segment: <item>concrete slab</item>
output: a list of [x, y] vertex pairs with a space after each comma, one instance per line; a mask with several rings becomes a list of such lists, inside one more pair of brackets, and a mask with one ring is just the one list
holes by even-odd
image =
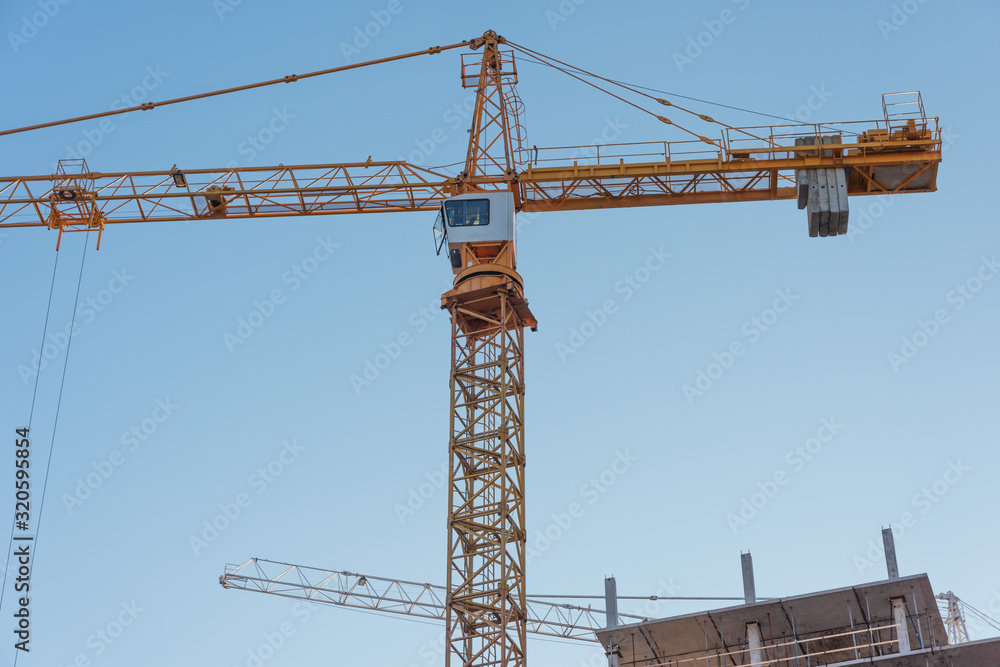
[[[908, 630], [912, 647], [916, 650], [947, 644], [947, 636], [927, 574], [912, 576], [715, 610], [605, 629], [595, 634], [604, 647], [612, 643], [620, 647], [623, 664], [641, 664], [648, 659], [660, 664], [691, 658], [710, 658], [714, 663], [716, 654], [737, 651], [746, 646], [746, 624], [756, 621], [761, 626], [766, 650], [790, 654], [824, 650], [829, 661], [824, 663], [821, 656], [810, 659], [812, 665], [830, 664], [854, 659], [850, 618], [854, 620], [854, 631], [873, 626], [893, 624], [891, 597], [905, 597], [913, 618], [920, 618], [920, 632], [912, 621]], [[885, 630], [883, 640], [891, 640]], [[799, 644], [792, 642], [793, 635], [798, 638]]]
[[818, 202], [818, 194], [811, 194], [818, 191], [818, 180], [814, 177], [809, 177], [809, 186], [810, 194], [808, 200], [809, 201], [807, 215], [809, 233], [810, 237], [818, 237], [820, 229], [820, 219], [821, 217]]
[[[828, 229], [828, 236], [835, 236], [839, 235], [840, 220], [842, 208], [839, 197], [839, 193], [837, 189], [837, 169], [825, 169], [825, 176], [827, 184], [827, 190], [830, 212], [830, 217]], [[842, 141], [840, 135], [828, 135], [821, 138], [822, 144], [838, 144]], [[833, 150], [830, 149], [821, 151], [824, 157], [833, 157]]]
[[831, 216], [829, 190], [827, 175], [828, 170], [824, 169], [812, 170], [811, 179], [817, 182], [816, 195], [817, 193], [816, 206], [818, 211], [819, 221], [819, 237], [825, 237], [829, 236], [829, 225]]
[[[809, 186], [809, 170], [796, 170], [797, 197], [797, 203], [798, 209], [803, 210], [806, 208], [808, 202]], [[794, 140], [796, 146], [806, 145], [806, 141], [813, 139], [810, 137], [798, 137]]]
[[836, 195], [840, 211], [837, 235], [843, 235], [847, 234], [849, 221], [849, 200], [847, 188], [847, 175], [845, 169], [834, 169]]

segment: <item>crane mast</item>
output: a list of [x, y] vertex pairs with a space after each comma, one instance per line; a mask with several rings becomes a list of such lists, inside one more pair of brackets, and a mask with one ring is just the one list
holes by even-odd
[[[526, 649], [524, 451], [524, 364], [523, 351], [524, 327], [533, 325], [521, 285], [515, 276], [505, 272], [496, 276], [470, 275], [441, 298], [452, 319], [451, 402], [451, 436], [449, 444], [449, 494], [446, 622], [449, 650], [446, 665], [489, 665], [524, 666]], [[473, 265], [479, 267], [504, 267], [502, 257], [509, 254], [509, 248], [498, 248], [498, 261]]]
[[442, 307], [451, 314], [451, 337], [448, 550], [447, 592], [445, 612], [447, 650], [445, 665], [522, 667], [526, 664], [527, 608], [525, 587], [524, 410], [524, 328], [536, 328], [516, 266], [514, 199], [510, 193], [479, 194], [481, 177], [513, 177], [511, 118], [505, 101], [516, 79], [494, 33], [489, 32], [472, 46], [484, 48], [478, 77], [467, 77], [463, 71], [463, 85], [476, 87], [476, 101], [466, 166], [458, 184], [465, 196], [441, 206], [442, 228], [458, 242], [448, 242], [455, 287], [442, 296]]

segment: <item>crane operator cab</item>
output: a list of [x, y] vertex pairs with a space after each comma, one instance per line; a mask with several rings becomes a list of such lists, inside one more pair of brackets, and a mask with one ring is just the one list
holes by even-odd
[[[515, 212], [512, 192], [478, 192], [458, 195], [443, 201], [433, 228], [436, 251], [439, 256], [445, 247], [455, 275], [474, 264], [500, 262], [514, 270], [514, 252], [516, 244]], [[500, 254], [506, 254], [510, 256], [502, 259]], [[501, 253], [501, 248], [506, 248], [507, 252]]]
[[[453, 289], [442, 295], [442, 308], [451, 310], [456, 305], [467, 311], [491, 312], [490, 318], [475, 323], [463, 315], [459, 328], [472, 330], [500, 317], [513, 317], [506, 326], [527, 326], [535, 331], [537, 323], [524, 296], [522, 279], [516, 270], [516, 226], [513, 194], [508, 191], [466, 193], [447, 199], [441, 205], [433, 228], [436, 250], [439, 255], [445, 248], [454, 274]], [[506, 307], [514, 310], [503, 316]]]

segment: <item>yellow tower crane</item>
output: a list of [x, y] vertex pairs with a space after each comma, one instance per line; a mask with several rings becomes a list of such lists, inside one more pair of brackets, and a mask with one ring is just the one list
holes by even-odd
[[[516, 213], [790, 199], [807, 210], [809, 236], [846, 235], [849, 218], [847, 196], [935, 191], [942, 144], [937, 118], [927, 117], [919, 93], [884, 94], [881, 120], [804, 126], [736, 128], [663, 99], [561, 62], [488, 31], [482, 37], [424, 51], [59, 122], [72, 122], [301, 79], [463, 47], [482, 52], [462, 54], [461, 84], [476, 91], [476, 100], [464, 170], [456, 177], [397, 161], [247, 168], [107, 173], [90, 172], [84, 161], [62, 163], [56, 175], [0, 177], [0, 228], [45, 227], [63, 232], [102, 232], [107, 225], [132, 222], [256, 218], [403, 211], [439, 211], [434, 233], [438, 252], [445, 251], [455, 274], [453, 288], [441, 297], [452, 323], [448, 568], [443, 609], [448, 645], [446, 665], [523, 667], [530, 616], [525, 587], [524, 398], [523, 331], [536, 328], [516, 265]], [[589, 159], [574, 159], [567, 149], [528, 147], [520, 117], [515, 52], [531, 58], [612, 95], [689, 136], [684, 140], [600, 146]], [[717, 139], [685, 128], [675, 120], [685, 114], [718, 130]], [[222, 582], [238, 589], [240, 572], [227, 571]], [[56, 122], [1, 133], [52, 126]]]

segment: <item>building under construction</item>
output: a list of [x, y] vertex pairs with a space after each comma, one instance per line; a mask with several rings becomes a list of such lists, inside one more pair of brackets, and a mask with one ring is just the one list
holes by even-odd
[[[608, 627], [594, 633], [608, 652], [610, 666], [695, 667], [753, 666], [757, 667], [879, 665], [887, 667], [983, 667], [1000, 665], [1000, 638], [969, 642], [963, 612], [954, 594], [935, 596], [927, 573], [900, 577], [897, 570], [890, 528], [884, 531], [888, 576], [886, 580], [782, 598], [756, 599], [751, 554], [742, 554], [745, 602], [741, 605], [661, 619], [617, 625], [614, 579], [606, 580]], [[947, 603], [947, 614], [943, 617], [937, 601], [943, 597]]]

